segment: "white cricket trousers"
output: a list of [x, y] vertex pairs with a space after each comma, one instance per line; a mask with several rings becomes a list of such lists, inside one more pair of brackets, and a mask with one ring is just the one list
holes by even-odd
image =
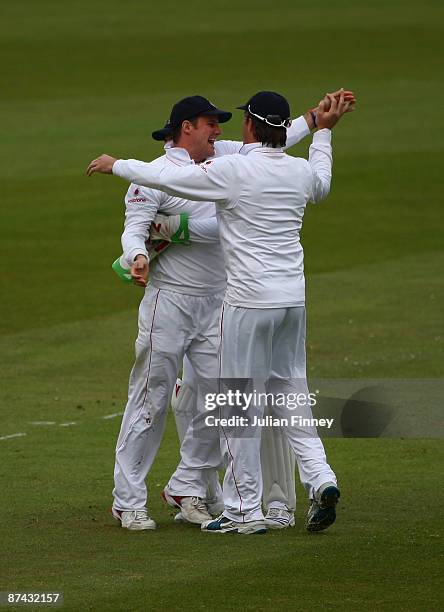
[[[305, 377], [305, 307], [259, 309], [234, 307], [224, 303], [221, 316], [220, 378], [251, 379], [264, 387], [266, 392], [274, 395], [283, 394], [303, 393], [308, 397], [308, 390]], [[233, 520], [242, 522], [263, 519], [261, 506], [262, 484], [260, 461], [261, 426], [253, 429], [248, 437], [241, 437], [240, 427], [222, 427], [221, 448], [227, 466], [223, 486], [225, 510], [224, 515]], [[277, 417], [289, 420], [289, 425], [284, 428], [289, 444], [296, 456], [301, 481], [312, 498], [323, 482], [336, 482], [335, 474], [327, 463], [323, 445], [314, 427], [302, 427], [291, 425], [290, 412], [286, 406], [272, 406], [269, 411]], [[309, 403], [292, 411], [304, 418], [313, 418]], [[264, 405], [259, 403], [255, 407], [256, 416], [263, 417]], [[257, 388], [257, 392], [263, 392], [264, 388]]]
[[182, 294], [148, 286], [139, 308], [139, 333], [135, 344], [136, 360], [130, 376], [128, 398], [117, 443], [114, 476], [115, 486], [113, 492], [115, 509], [142, 509], [147, 503], [147, 492], [145, 480], [159, 448], [165, 427], [165, 419], [180, 366], [186, 353], [197, 375], [204, 378], [218, 376], [219, 316], [223, 295], [219, 294], [201, 297]]

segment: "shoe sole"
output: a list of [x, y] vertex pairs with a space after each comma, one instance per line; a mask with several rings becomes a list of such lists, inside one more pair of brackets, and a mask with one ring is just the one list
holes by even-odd
[[121, 525], [121, 527], [130, 531], [140, 531], [151, 530], [155, 530], [156, 528], [156, 526], [144, 527], [123, 527], [123, 525]]
[[334, 523], [336, 519], [336, 506], [340, 497], [340, 491], [336, 486], [326, 487], [321, 496], [320, 503], [320, 508], [316, 514], [311, 520], [315, 520], [315, 523], [310, 523], [306, 525], [307, 531], [312, 532], [318, 532], [326, 529]]
[[241, 535], [262, 535], [267, 533], [267, 528], [264, 527], [264, 528], [251, 531], [238, 531], [237, 533]]
[[223, 534], [231, 533], [233, 534], [248, 535], [265, 534], [267, 531], [266, 525], [257, 525], [255, 526], [246, 526], [242, 528], [218, 529], [213, 529], [201, 528], [201, 531], [208, 533]]
[[267, 529], [265, 528], [253, 531], [240, 531], [236, 529], [230, 530], [203, 530], [201, 531], [205, 533], [222, 534], [229, 534], [229, 533], [237, 535], [262, 535], [267, 533]]
[[295, 520], [294, 520], [288, 523], [286, 522], [285, 524], [274, 521], [269, 519], [265, 519], [265, 523], [267, 528], [270, 529], [276, 529], [274, 530], [290, 528], [295, 526]]

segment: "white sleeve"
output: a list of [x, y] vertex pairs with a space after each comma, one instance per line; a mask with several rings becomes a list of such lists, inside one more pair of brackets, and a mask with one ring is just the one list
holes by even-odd
[[161, 193], [151, 189], [132, 184], [128, 190], [125, 199], [126, 210], [125, 211], [125, 225], [121, 240], [125, 258], [130, 266], [134, 263], [135, 257], [140, 254], [144, 255], [149, 259], [145, 243], [149, 236], [150, 225], [156, 214], [160, 203]]
[[219, 242], [219, 231], [217, 217], [215, 216], [204, 219], [199, 219], [195, 218], [189, 219], [188, 225], [189, 231], [189, 238], [191, 242], [208, 243], [212, 243]]
[[220, 157], [226, 155], [238, 154], [243, 146], [243, 142], [225, 140], [215, 141], [215, 156]]
[[326, 198], [330, 190], [330, 186], [332, 174], [332, 160], [331, 131], [328, 129], [322, 129], [313, 134], [313, 141], [309, 149], [309, 164], [311, 168], [313, 176], [312, 191], [312, 195], [310, 199], [314, 203]]
[[185, 166], [169, 166], [161, 168], [156, 164], [151, 164], [136, 160], [118, 160], [114, 163], [112, 173], [132, 182], [166, 192], [171, 195], [180, 197], [195, 201], [210, 201], [222, 204], [233, 199], [235, 194], [240, 188], [240, 182], [237, 178], [235, 156], [225, 156], [218, 159], [208, 161], [198, 165], [192, 164]]
[[308, 125], [304, 117], [300, 116], [292, 121], [291, 126], [287, 130], [287, 140], [285, 148], [286, 149], [293, 146], [299, 142], [308, 135], [310, 134], [310, 130]]

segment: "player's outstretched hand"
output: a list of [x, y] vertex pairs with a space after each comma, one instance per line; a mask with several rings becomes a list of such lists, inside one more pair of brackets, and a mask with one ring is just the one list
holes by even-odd
[[115, 162], [117, 161], [116, 158], [110, 156], [106, 154], [102, 154], [101, 156], [97, 158], [90, 162], [86, 172], [87, 176], [91, 176], [92, 174], [96, 172], [108, 174], [112, 174], [112, 169]]
[[[353, 91], [342, 88], [338, 90], [324, 95], [323, 101], [324, 105], [323, 110], [326, 111], [330, 110], [332, 96], [338, 103], [342, 93], [344, 97], [344, 101], [349, 103], [345, 112], [351, 112], [355, 110], [356, 99]], [[317, 127], [318, 127], [317, 120], [317, 115], [319, 111], [320, 102], [318, 106], [311, 108], [303, 115], [311, 131]]]
[[338, 102], [340, 98], [342, 92], [343, 93], [345, 102], [350, 103], [346, 111], [346, 112], [350, 112], [355, 110], [356, 98], [355, 100], [354, 92], [342, 88], [334, 92], [327, 93], [323, 99], [325, 106], [325, 110], [328, 110], [330, 107], [330, 96], [333, 96]]
[[339, 101], [333, 94], [327, 94], [330, 100], [330, 109], [326, 109], [326, 104], [323, 99], [319, 104], [316, 115], [318, 129], [329, 128], [327, 129], [332, 129], [343, 115], [349, 110], [350, 102], [345, 101], [344, 91], [340, 92]]
[[135, 284], [139, 286], [146, 287], [148, 282], [149, 264], [147, 258], [143, 255], [137, 255], [136, 259], [131, 268], [130, 272], [132, 277]]

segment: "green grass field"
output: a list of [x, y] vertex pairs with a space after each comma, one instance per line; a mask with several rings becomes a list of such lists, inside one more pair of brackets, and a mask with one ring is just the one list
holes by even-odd
[[[172, 420], [149, 480], [151, 513], [160, 526], [156, 532], [134, 533], [118, 529], [107, 512], [111, 502], [113, 454], [120, 418], [101, 418], [123, 410], [137, 327], [136, 314], [141, 292], [114, 279], [109, 265], [120, 252], [125, 182], [83, 175], [88, 161], [102, 152], [150, 160], [162, 152], [149, 134], [164, 123], [174, 100], [200, 92], [222, 107], [235, 108], [258, 89], [275, 89], [288, 95], [295, 116], [316, 103], [325, 92], [343, 86], [353, 88], [359, 101], [358, 111], [344, 119], [334, 132], [334, 181], [327, 203], [307, 210], [303, 234], [307, 273], [309, 374], [314, 377], [427, 379], [443, 377], [443, 215], [441, 210], [443, 98], [441, 68], [444, 8], [439, 1], [380, 0], [308, 5], [289, 0], [207, 6], [194, 0], [153, 2], [20, 0], [0, 6], [0, 48], [2, 53], [1, 138], [1, 287], [0, 488], [2, 495], [0, 590], [64, 591], [66, 610], [308, 610], [442, 610], [442, 441], [437, 439], [327, 439], [328, 456], [340, 479], [342, 497], [336, 525], [315, 537], [304, 532], [305, 495], [299, 488], [296, 528], [260, 538], [211, 537], [191, 527], [174, 525], [158, 494], [178, 461], [178, 444]], [[236, 116], [223, 130], [227, 138], [238, 138], [242, 118]], [[297, 155], [306, 155], [308, 140], [294, 149]]]

